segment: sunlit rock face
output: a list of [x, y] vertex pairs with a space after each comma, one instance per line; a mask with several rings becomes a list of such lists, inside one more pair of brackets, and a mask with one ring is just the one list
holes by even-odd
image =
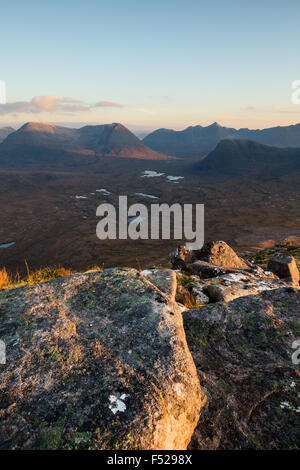
[[153, 280], [164, 289], [164, 293], [144, 276], [135, 270], [114, 268], [92, 273], [71, 276], [36, 285], [0, 292], [0, 337], [6, 341], [7, 365], [1, 365], [0, 402], [0, 449], [185, 449], [189, 443], [205, 400], [199, 384], [195, 366], [187, 346], [180, 310], [174, 300], [176, 279], [171, 271], [164, 272], [165, 280], [157, 273], [150, 273]]

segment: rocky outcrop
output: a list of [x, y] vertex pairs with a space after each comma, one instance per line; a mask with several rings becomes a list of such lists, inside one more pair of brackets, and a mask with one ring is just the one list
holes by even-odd
[[268, 269], [281, 278], [289, 280], [296, 285], [300, 285], [299, 284], [300, 277], [298, 268], [294, 257], [286, 254], [278, 253], [274, 255], [268, 262]]
[[1, 366], [0, 401], [0, 449], [185, 449], [189, 442], [205, 400], [186, 341], [180, 310], [176, 303], [135, 270], [114, 268], [87, 274], [76, 275], [33, 286], [26, 286], [13, 290], [0, 292], [0, 337], [6, 342], [7, 364]]
[[264, 291], [284, 287], [284, 283], [276, 279], [266, 277], [262, 277], [249, 273], [242, 272], [238, 273], [234, 273], [218, 276], [209, 283], [208, 282], [206, 287], [207, 293], [212, 302], [216, 302], [223, 301], [228, 302], [240, 297], [251, 295], [256, 295]]
[[193, 296], [194, 303], [194, 307], [205, 305], [210, 302], [217, 302], [222, 301], [229, 302], [237, 298], [249, 295], [256, 295], [266, 290], [276, 289], [284, 287], [289, 285], [288, 278], [281, 280], [272, 272], [262, 268], [261, 266], [245, 261], [241, 258], [223, 241], [217, 242], [208, 242], [200, 251], [189, 251], [185, 246], [181, 245], [178, 250], [171, 253], [170, 258], [174, 268], [182, 266], [184, 267], [176, 270], [179, 277], [184, 275], [183, 273], [190, 273], [190, 279], [186, 281], [184, 287], [180, 281], [177, 289], [176, 300], [181, 303], [186, 304], [185, 299], [188, 299], [187, 303], [189, 308], [191, 308], [190, 296]]
[[222, 241], [212, 241], [205, 244], [201, 250], [195, 252], [195, 256], [197, 260], [201, 260], [213, 265], [218, 266], [229, 268], [235, 268], [246, 269], [249, 267], [247, 263], [238, 256], [226, 242]]
[[300, 337], [300, 291], [292, 288], [283, 288], [241, 298], [228, 303], [221, 302], [205, 307], [184, 312], [184, 325], [190, 350], [195, 361], [202, 386], [208, 398], [189, 448], [195, 449], [298, 449], [300, 440], [300, 409], [299, 405], [300, 377], [299, 370], [292, 360], [293, 351], [292, 346], [294, 341]]

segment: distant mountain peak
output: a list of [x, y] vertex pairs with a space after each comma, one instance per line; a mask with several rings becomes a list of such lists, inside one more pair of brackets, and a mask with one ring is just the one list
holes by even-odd
[[224, 127], [217, 122], [215, 122], [210, 125], [206, 127], [210, 128], [220, 128]]
[[32, 121], [24, 124], [19, 130], [20, 131], [27, 131], [42, 132], [46, 132], [50, 130], [52, 130], [58, 127], [59, 127], [46, 122], [38, 122]]
[[163, 132], [160, 130], [154, 131], [148, 135], [143, 140], [144, 144], [156, 151], [182, 158], [198, 158], [203, 157], [213, 150], [222, 139], [241, 139], [258, 142], [276, 147], [296, 147], [300, 148], [300, 124], [288, 126], [280, 126], [264, 129], [250, 129], [246, 128], [236, 129], [223, 126], [217, 122], [215, 122], [206, 127], [198, 126], [190, 126], [185, 129], [180, 131], [168, 130]]
[[[120, 123], [114, 123], [99, 125], [91, 125], [85, 126], [80, 129], [58, 126], [45, 122], [27, 122], [17, 131], [12, 133], [2, 140], [0, 147], [0, 159], [10, 162], [16, 161], [19, 163], [29, 161], [38, 164], [44, 161], [45, 163], [52, 162], [54, 157], [59, 160], [59, 165], [64, 165], [64, 159], [72, 158], [71, 155], [82, 155], [84, 159], [84, 155], [88, 155], [92, 158], [105, 157], [134, 158], [154, 160], [163, 160], [173, 158], [152, 150], [146, 146], [128, 129]], [[83, 159], [81, 164], [86, 164]]]

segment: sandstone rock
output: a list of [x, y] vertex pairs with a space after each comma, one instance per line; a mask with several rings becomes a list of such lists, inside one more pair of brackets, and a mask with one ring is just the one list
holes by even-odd
[[267, 268], [275, 274], [280, 278], [284, 278], [289, 279], [295, 284], [299, 284], [299, 278], [300, 280], [299, 271], [294, 257], [285, 254], [277, 253], [269, 260]]
[[179, 245], [178, 248], [169, 254], [170, 261], [173, 268], [176, 269], [186, 270], [187, 269], [187, 265], [192, 261], [192, 256], [193, 256], [191, 251], [187, 249], [185, 245]]
[[190, 292], [188, 288], [186, 286], [178, 285], [177, 287], [176, 298], [176, 302], [183, 304], [187, 301], [185, 300], [190, 296]]
[[159, 290], [169, 296], [173, 301], [175, 298], [177, 283], [176, 274], [174, 270], [167, 269], [163, 269], [159, 270], [155, 269], [153, 270], [147, 270], [140, 272], [147, 280], [154, 284]]
[[202, 410], [200, 419], [189, 448], [196, 449], [299, 449], [300, 441], [300, 408], [299, 404], [300, 382], [299, 367], [292, 363], [293, 341], [300, 337], [300, 290], [289, 288], [283, 288], [264, 292], [258, 295], [240, 298], [228, 303], [213, 304], [199, 309], [183, 312], [184, 322], [188, 343], [197, 367], [202, 386], [208, 398], [207, 403]]
[[22, 287], [14, 290], [0, 292], [0, 338], [6, 342], [7, 364], [1, 365], [0, 400], [0, 449], [185, 449], [199, 418], [199, 412], [205, 400], [185, 338], [180, 310], [174, 302], [135, 270], [114, 268], [88, 274], [76, 275], [33, 286]]
[[216, 302], [222, 301], [229, 302], [237, 298], [249, 295], [256, 295], [263, 291], [283, 287], [287, 284], [272, 278], [263, 278], [260, 274], [256, 275], [243, 272], [239, 273], [232, 273], [219, 276], [212, 280], [212, 283], [207, 285], [206, 290], [211, 301]]
[[205, 305], [209, 303], [210, 302], [210, 298], [204, 293], [202, 288], [198, 286], [193, 286], [191, 289], [192, 292], [195, 297], [195, 300], [198, 305]]
[[214, 265], [231, 268], [235, 268], [248, 269], [249, 267], [247, 263], [238, 256], [226, 242], [222, 241], [212, 241], [205, 244], [202, 249], [194, 253], [194, 257], [198, 259]]
[[240, 272], [242, 270], [238, 269], [225, 267], [221, 267], [211, 264], [207, 262], [198, 260], [194, 262], [189, 265], [188, 270], [192, 273], [197, 275], [201, 277], [208, 277], [212, 278], [221, 275], [221, 274], [232, 273]]

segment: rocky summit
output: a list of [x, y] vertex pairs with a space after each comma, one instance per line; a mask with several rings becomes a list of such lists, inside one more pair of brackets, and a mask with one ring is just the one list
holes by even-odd
[[[224, 241], [208, 242], [200, 251], [189, 251], [183, 244], [169, 256], [173, 269], [148, 269], [140, 272], [131, 268], [114, 268], [73, 275], [38, 284], [0, 291], [0, 337], [6, 346], [6, 364], [0, 365], [0, 449], [142, 449], [171, 450], [196, 449], [298, 449], [300, 444], [299, 346], [300, 286], [295, 281], [299, 270], [292, 259], [279, 258], [285, 267], [284, 276], [275, 263], [266, 267], [237, 255]], [[285, 276], [292, 271], [293, 276]]]

